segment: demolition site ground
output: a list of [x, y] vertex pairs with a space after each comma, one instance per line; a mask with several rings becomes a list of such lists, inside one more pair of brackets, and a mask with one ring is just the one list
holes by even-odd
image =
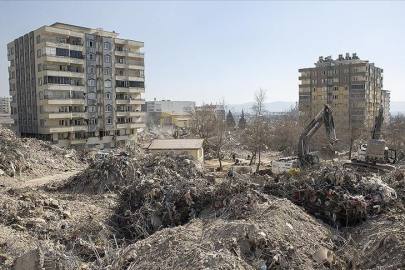
[[[204, 167], [186, 153], [149, 153], [139, 150], [130, 152], [128, 156], [110, 154], [101, 159], [94, 158], [97, 151], [79, 152], [61, 149], [46, 142], [16, 137], [10, 130], [0, 127], [0, 269], [20, 269], [32, 262], [39, 269], [341, 269], [405, 269], [405, 232], [405, 166], [397, 163], [396, 170], [384, 175], [344, 170], [340, 162], [324, 163], [319, 169], [273, 175], [267, 163], [278, 154], [273, 152], [264, 153], [264, 164], [259, 171], [252, 174], [239, 174], [229, 177], [226, 170], [216, 172], [217, 162], [210, 159]], [[233, 164], [230, 150], [224, 158], [226, 168]], [[240, 149], [238, 156], [245, 157], [247, 153]], [[248, 163], [244, 157], [241, 162]]]

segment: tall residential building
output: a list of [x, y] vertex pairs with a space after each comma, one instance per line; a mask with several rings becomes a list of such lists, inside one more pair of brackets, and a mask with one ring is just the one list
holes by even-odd
[[185, 113], [189, 114], [193, 113], [195, 109], [195, 105], [196, 105], [194, 101], [176, 101], [166, 100], [156, 101], [156, 99], [153, 101], [146, 101], [146, 112], [147, 114], [146, 119], [146, 123], [151, 126], [156, 126], [160, 124], [162, 119], [162, 113], [167, 113], [176, 115]]
[[343, 122], [350, 123], [350, 125], [369, 130], [373, 127], [374, 121], [381, 104], [383, 104], [385, 112], [389, 114], [389, 93], [383, 90], [383, 69], [377, 67], [368, 61], [360, 59], [354, 52], [352, 56], [347, 53], [345, 57], [341, 55], [334, 61], [330, 55], [324, 59], [321, 55], [315, 67], [299, 69], [300, 75], [299, 79], [301, 82], [299, 86], [299, 109], [301, 115], [315, 116], [322, 108], [324, 104], [330, 104], [334, 111], [334, 116]]
[[10, 97], [0, 97], [0, 113], [4, 113], [9, 114], [11, 113], [11, 109], [10, 105], [11, 99]]
[[144, 114], [140, 106], [146, 102], [140, 96], [145, 92], [144, 65], [144, 53], [140, 51], [144, 46], [143, 42], [118, 38], [118, 33], [60, 23], [56, 23], [49, 26], [44, 26], [16, 39], [7, 45], [8, 52], [10, 93], [12, 97], [11, 109], [15, 132], [23, 137], [32, 137], [52, 141], [60, 146], [75, 148], [104, 148], [135, 145], [137, 129], [145, 126], [141, 119]]

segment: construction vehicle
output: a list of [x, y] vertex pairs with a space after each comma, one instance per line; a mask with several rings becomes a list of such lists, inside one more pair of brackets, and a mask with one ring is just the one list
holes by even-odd
[[358, 146], [357, 158], [351, 160], [344, 163], [344, 167], [360, 168], [364, 168], [369, 170], [382, 171], [391, 171], [395, 169], [395, 168], [392, 164], [396, 163], [397, 160], [396, 151], [387, 147], [385, 142], [382, 138], [381, 129], [382, 124], [384, 119], [383, 114], [383, 106], [381, 106], [378, 115], [376, 116], [374, 126], [370, 140], [366, 143], [363, 143]]
[[277, 160], [273, 160], [271, 164], [273, 173], [278, 173], [293, 169], [304, 169], [319, 166], [319, 157], [317, 153], [309, 153], [309, 143], [312, 137], [321, 126], [324, 125], [329, 141], [329, 147], [327, 148], [330, 156], [334, 154], [336, 150], [337, 141], [331, 107], [327, 104], [325, 104], [324, 107], [309, 124], [301, 135], [299, 140], [298, 149], [298, 157], [294, 158], [281, 158]]

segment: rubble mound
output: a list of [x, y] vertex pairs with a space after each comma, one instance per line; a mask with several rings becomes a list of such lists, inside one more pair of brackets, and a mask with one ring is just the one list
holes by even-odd
[[79, 163], [77, 152], [73, 150], [66, 150], [51, 144], [52, 143], [30, 138], [18, 138], [14, 132], [4, 127], [0, 126], [0, 177], [4, 174], [11, 177], [19, 176], [25, 173], [31, 176], [41, 176], [59, 171], [65, 171], [71, 169], [76, 169], [84, 166]]
[[279, 176], [277, 183], [269, 182], [264, 188], [264, 193], [283, 198], [287, 198], [299, 205], [304, 207], [308, 212], [316, 217], [321, 219], [331, 226], [339, 228], [358, 224], [367, 219], [368, 217], [380, 212], [396, 202], [397, 196], [395, 189], [388, 185], [381, 177], [374, 174], [362, 175], [336, 168], [332, 169], [326, 169], [308, 173], [304, 172], [296, 175], [286, 174]]
[[112, 191], [120, 191], [125, 189], [129, 186], [136, 186], [148, 182], [148, 183], [157, 179], [162, 180], [176, 182], [175, 180], [180, 178], [184, 179], [186, 178], [191, 180], [196, 178], [202, 176], [202, 170], [201, 166], [193, 161], [193, 157], [186, 153], [177, 154], [172, 152], [165, 154], [158, 153], [152, 154], [142, 155], [136, 158], [108, 155], [103, 160], [95, 160], [84, 170], [68, 179], [63, 183], [61, 188], [75, 192], [85, 192], [94, 194]]
[[[276, 199], [260, 204], [243, 220], [228, 220], [219, 218], [213, 219], [194, 219], [184, 226], [164, 229], [147, 238], [129, 246], [120, 253], [119, 259], [112, 264], [113, 269], [248, 269], [296, 269], [303, 268], [312, 269], [319, 268], [324, 262], [319, 263], [311, 257], [320, 249], [333, 250], [333, 245], [328, 228], [287, 200]], [[343, 263], [334, 258], [335, 265]]]

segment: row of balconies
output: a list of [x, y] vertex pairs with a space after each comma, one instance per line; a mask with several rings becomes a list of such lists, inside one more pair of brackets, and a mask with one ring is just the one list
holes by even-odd
[[[57, 125], [53, 125], [51, 126], [40, 127], [42, 131], [42, 132], [49, 133], [72, 132], [74, 132], [87, 131], [88, 127], [87, 125], [64, 126]], [[122, 124], [116, 124], [117, 129], [127, 129], [142, 128], [146, 127], [144, 123], [124, 123]]]
[[[85, 118], [86, 116], [86, 112], [49, 112], [49, 111], [42, 114], [48, 119], [52, 119], [79, 118]], [[114, 114], [118, 117], [140, 117], [145, 115], [145, 113], [144, 112], [130, 111], [118, 111]]]
[[[53, 62], [71, 64], [82, 64], [82, 66], [85, 62], [85, 56], [84, 54], [82, 58], [72, 58], [68, 56], [60, 56], [43, 54], [43, 60], [47, 62]], [[116, 60], [114, 64], [116, 68], [129, 69], [143, 69], [144, 67], [144, 62], [142, 61], [129, 61], [120, 63]]]

